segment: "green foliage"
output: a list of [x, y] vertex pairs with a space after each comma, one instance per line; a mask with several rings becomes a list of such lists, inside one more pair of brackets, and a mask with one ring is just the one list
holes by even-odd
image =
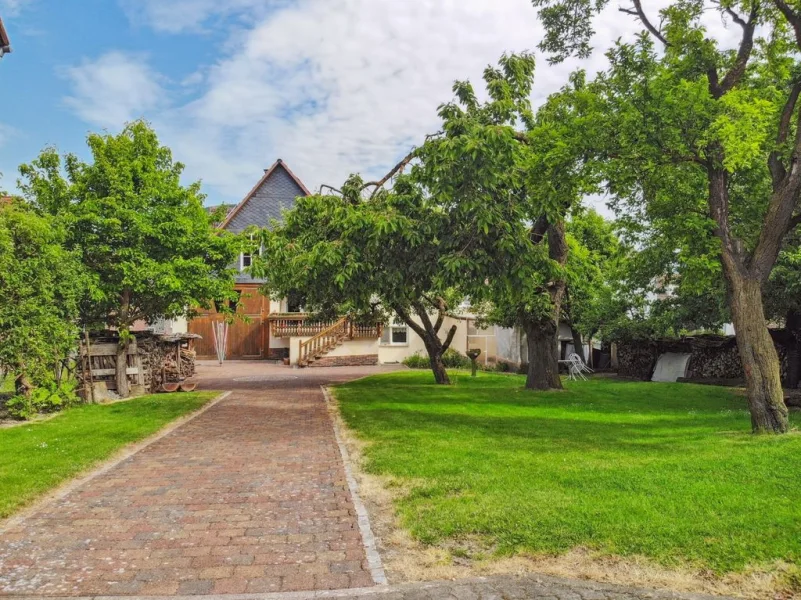
[[413, 369], [426, 369], [430, 367], [430, 363], [428, 357], [422, 355], [419, 351], [407, 357], [401, 362], [406, 366]]
[[53, 389], [55, 374], [59, 364], [74, 350], [78, 334], [77, 323], [79, 302], [85, 289], [85, 278], [76, 253], [64, 249], [65, 230], [60, 220], [36, 212], [23, 202], [17, 201], [0, 208], [0, 372], [7, 374], [8, 379], [19, 378], [21, 387], [37, 386], [44, 389], [36, 397], [16, 399], [9, 406], [19, 416], [30, 416], [39, 408], [45, 408], [52, 402], [45, 397]]
[[27, 395], [22, 394], [14, 396], [6, 402], [6, 409], [11, 416], [23, 419], [29, 419], [38, 414], [54, 412], [78, 403], [79, 399], [76, 393], [76, 384], [75, 380], [58, 382], [54, 380], [50, 380], [31, 390]]
[[[486, 374], [474, 379], [466, 373], [455, 373], [453, 387], [431, 386], [419, 372], [397, 372], [337, 386], [335, 392], [344, 419], [360, 438], [367, 441], [365, 468], [370, 472], [395, 479], [403, 493], [394, 500], [402, 523], [420, 542], [506, 555], [517, 553], [556, 554], [583, 547], [604, 555], [645, 556], [661, 564], [722, 573], [772, 569], [778, 561], [801, 564], [801, 507], [792, 493], [801, 474], [801, 436], [752, 436], [745, 397], [732, 389], [684, 384], [632, 383], [601, 378], [568, 383], [564, 392], [532, 392], [524, 389], [522, 376]], [[790, 415], [794, 425], [801, 424], [801, 412]]]
[[[21, 166], [23, 192], [33, 205], [63, 222], [66, 232], [66, 248], [78, 253], [91, 278], [91, 288], [80, 308], [83, 324], [93, 327], [114, 326], [124, 333], [137, 320], [169, 319], [185, 315], [195, 306], [207, 306], [212, 299], [231, 297], [233, 282], [232, 264], [238, 251], [239, 241], [212, 228], [212, 220], [203, 207], [199, 183], [180, 185], [183, 164], [174, 162], [169, 148], [160, 145], [155, 132], [142, 120], [126, 126], [120, 134], [90, 134], [87, 141], [93, 160], [86, 163], [74, 155], [67, 155], [63, 162], [54, 149], [47, 149], [30, 164]], [[68, 177], [61, 175], [62, 165]]]
[[563, 221], [582, 196], [596, 188], [592, 161], [582, 160], [586, 140], [595, 127], [583, 117], [586, 102], [593, 103], [593, 96], [585, 94], [583, 77], [576, 75], [562, 93], [554, 95], [534, 114], [529, 101], [534, 81], [534, 56], [527, 54], [503, 56], [498, 66], [485, 69], [484, 80], [488, 100], [480, 102], [469, 82], [459, 82], [454, 86], [455, 100], [440, 107], [443, 135], [429, 138], [419, 152], [420, 163], [414, 167], [413, 176], [450, 216], [449, 249], [443, 260], [444, 268], [460, 278], [474, 305], [487, 321], [506, 326], [530, 326], [544, 322], [555, 326], [564, 278]]
[[449, 348], [443, 355], [443, 362], [446, 368], [459, 369], [465, 369], [470, 368], [471, 363], [470, 359], [453, 348]]
[[198, 409], [216, 396], [215, 392], [144, 396], [128, 401], [105, 405], [84, 405], [67, 410], [43, 422], [0, 429], [0, 487], [0, 518], [4, 518], [66, 481], [112, 455], [127, 444], [138, 441], [154, 433], [170, 421]]
[[[445, 367], [449, 369], [465, 369], [470, 368], [470, 359], [453, 348], [449, 348], [443, 353], [442, 360]], [[425, 369], [430, 368], [430, 362], [428, 356], [423, 356], [419, 351], [407, 357], [403, 360], [403, 364], [413, 369]]]
[[593, 209], [585, 210], [576, 210], [567, 224], [569, 251], [566, 268], [567, 272], [567, 287], [566, 300], [563, 307], [563, 319], [576, 331], [586, 338], [591, 338], [625, 313], [628, 307], [620, 283], [625, 277], [631, 250], [623, 245], [617, 237], [614, 223], [608, 222]]

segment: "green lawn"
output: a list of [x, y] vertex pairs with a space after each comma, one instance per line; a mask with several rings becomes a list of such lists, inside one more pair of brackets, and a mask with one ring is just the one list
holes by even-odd
[[107, 457], [127, 444], [140, 440], [157, 431], [170, 421], [198, 409], [216, 396], [218, 392], [203, 392], [146, 396], [125, 402], [106, 405], [86, 405], [70, 409], [44, 422], [0, 429], [0, 518], [5, 517], [54, 487]]
[[[481, 373], [476, 380], [465, 374], [453, 374], [453, 387], [434, 386], [431, 373], [410, 371], [381, 375], [339, 386], [336, 390], [344, 419], [361, 439], [372, 441], [366, 449], [366, 468], [373, 473], [389, 476], [411, 487], [396, 503], [403, 524], [423, 543], [449, 543], [456, 553], [475, 552], [476, 541], [502, 555], [517, 552], [556, 554], [581, 545], [608, 554], [649, 556], [663, 565], [705, 567], [719, 573], [742, 570], [746, 565], [767, 566], [779, 559], [801, 565], [801, 436], [796, 432], [782, 437], [752, 436], [744, 397], [729, 389], [685, 384], [636, 383], [602, 379], [567, 384], [567, 391], [542, 393], [523, 390], [521, 377]], [[791, 417], [797, 427], [801, 422], [801, 413]]]

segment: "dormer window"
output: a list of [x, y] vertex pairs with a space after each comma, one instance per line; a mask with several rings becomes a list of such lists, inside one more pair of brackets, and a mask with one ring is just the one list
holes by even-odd
[[240, 271], [243, 271], [251, 266], [252, 262], [252, 254], [248, 253], [242, 253], [240, 256]]

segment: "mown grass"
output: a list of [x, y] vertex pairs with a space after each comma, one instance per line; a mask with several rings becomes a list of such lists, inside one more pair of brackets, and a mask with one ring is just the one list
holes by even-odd
[[[522, 377], [484, 374], [475, 379], [455, 372], [452, 387], [433, 386], [429, 372], [401, 372], [381, 375], [339, 386], [336, 391], [344, 419], [360, 438], [374, 442], [366, 448], [366, 468], [372, 473], [390, 476], [412, 487], [410, 492], [399, 497], [396, 504], [402, 524], [424, 544], [446, 543], [458, 552], [474, 552], [475, 541], [501, 555], [519, 552], [557, 554], [575, 547], [588, 547], [604, 554], [648, 556], [663, 565], [707, 568], [719, 573], [740, 571], [749, 565], [768, 565], [778, 560], [801, 564], [801, 436], [796, 433], [778, 437], [752, 435], [744, 397], [733, 390], [707, 386], [626, 382], [604, 379], [567, 383], [567, 391], [542, 393], [524, 390]], [[801, 421], [800, 414], [790, 416], [796, 427]]]
[[0, 429], [0, 518], [7, 516], [61, 483], [109, 456], [127, 444], [140, 440], [156, 432], [169, 422], [183, 415], [197, 410], [216, 396], [216, 392], [175, 394], [144, 396], [133, 400], [106, 405], [85, 405], [67, 410], [51, 419], [42, 422]]

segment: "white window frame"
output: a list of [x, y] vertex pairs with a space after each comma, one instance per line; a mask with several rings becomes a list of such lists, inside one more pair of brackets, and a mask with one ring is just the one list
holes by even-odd
[[[244, 272], [245, 268], [249, 268], [252, 264], [253, 257], [253, 253], [247, 253], [241, 252], [239, 259], [239, 268], [240, 272]], [[262, 257], [263, 251], [263, 245], [260, 244], [258, 251], [258, 255]], [[246, 266], [244, 263], [246, 255], [250, 260], [250, 264]], [[254, 239], [254, 234], [251, 233], [249, 237], [252, 242]]]
[[[409, 329], [410, 329], [406, 323], [399, 319], [395, 319], [385, 326], [389, 334], [388, 337], [388, 341], [381, 341], [381, 346], [391, 346], [400, 347], [409, 346]], [[406, 335], [406, 342], [393, 342], [393, 330], [403, 330]]]

